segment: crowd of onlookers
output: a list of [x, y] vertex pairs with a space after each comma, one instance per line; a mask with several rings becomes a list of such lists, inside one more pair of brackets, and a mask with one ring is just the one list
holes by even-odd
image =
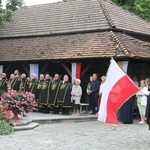
[[76, 97], [77, 93], [79, 98], [79, 94], [82, 95], [82, 91], [78, 92], [74, 87], [79, 87], [80, 81], [79, 79], [75, 81], [74, 86], [69, 82], [69, 79], [67, 75], [64, 75], [63, 80], [60, 80], [58, 73], [57, 75], [56, 73], [52, 80], [52, 78], [49, 74], [43, 75], [45, 74], [40, 74], [40, 76], [38, 80], [36, 74], [32, 74], [31, 78], [26, 76], [24, 73], [20, 75], [18, 70], [14, 70], [14, 74], [11, 74], [9, 79], [8, 80], [5, 73], [0, 74], [0, 94], [4, 94], [3, 93], [8, 91], [9, 90], [14, 90], [18, 92], [29, 92], [33, 93], [38, 104], [38, 108], [37, 109], [39, 112], [48, 113], [52, 110], [54, 114], [58, 114], [61, 107], [62, 113], [63, 114], [69, 114], [69, 111], [72, 105], [71, 101], [73, 97], [76, 100], [74, 106], [75, 111], [77, 111], [75, 106], [79, 103]]
[[[0, 94], [4, 94], [3, 93], [8, 91], [9, 90], [14, 90], [18, 92], [29, 92], [33, 93], [38, 104], [38, 112], [49, 113], [52, 109], [52, 113], [57, 114], [58, 114], [61, 109], [62, 113], [67, 115], [71, 112], [69, 111], [72, 110], [72, 115], [78, 115], [80, 114], [79, 109], [82, 93], [82, 87], [80, 86], [81, 80], [79, 79], [73, 79], [73, 83], [69, 83], [69, 77], [66, 75], [63, 76], [63, 79], [60, 79], [59, 75], [55, 74], [53, 78], [48, 74], [45, 75], [41, 73], [38, 80], [36, 74], [32, 74], [31, 78], [26, 76], [26, 74], [19, 74], [19, 70], [15, 70], [13, 74], [11, 74], [9, 80], [7, 77], [5, 73], [1, 73], [0, 76]], [[98, 112], [100, 103], [100, 97], [101, 97], [104, 84], [106, 77], [102, 75], [101, 80], [102, 80], [101, 85], [96, 73], [94, 73], [90, 78], [90, 80], [87, 86], [87, 94], [86, 101], [89, 105], [90, 114], [95, 114]]]
[[[44, 75], [45, 74], [40, 74], [39, 80], [37, 79], [37, 75], [33, 73], [31, 78], [26, 76], [24, 73], [20, 75], [18, 70], [14, 70], [14, 74], [11, 74], [9, 79], [7, 79], [7, 77], [5, 73], [1, 73], [0, 76], [0, 94], [4, 94], [3, 93], [8, 91], [9, 90], [15, 90], [18, 92], [29, 92], [33, 93], [38, 104], [38, 111], [44, 113], [49, 113], [52, 111], [53, 114], [59, 114], [59, 113], [61, 109], [62, 114], [67, 115], [69, 115], [71, 109], [72, 115], [78, 116], [81, 112], [79, 112], [80, 102], [82, 94], [81, 80], [75, 78], [71, 84], [67, 75], [63, 75], [63, 79], [60, 79], [59, 74], [55, 74], [53, 78], [48, 74]], [[94, 115], [98, 114], [98, 113], [100, 106], [101, 97], [105, 86], [106, 76], [102, 76], [100, 80], [102, 81], [98, 80], [98, 76], [95, 72], [89, 79], [89, 83], [87, 84], [86, 93], [86, 103], [88, 103], [89, 113]], [[139, 111], [140, 117], [140, 122], [138, 123], [145, 123], [145, 121], [150, 122], [149, 118], [150, 114], [150, 102], [149, 97], [150, 85], [150, 81], [148, 77], [146, 80], [141, 80], [140, 85], [139, 83], [136, 78], [137, 77], [133, 77], [133, 80], [136, 85], [141, 88], [140, 89], [138, 93], [137, 91], [135, 98], [134, 96], [134, 105], [136, 105]]]

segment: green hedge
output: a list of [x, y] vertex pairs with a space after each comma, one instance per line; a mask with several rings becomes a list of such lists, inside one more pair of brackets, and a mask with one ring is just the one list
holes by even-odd
[[6, 135], [10, 134], [13, 130], [12, 126], [11, 126], [10, 122], [7, 122], [0, 120], [0, 135]]

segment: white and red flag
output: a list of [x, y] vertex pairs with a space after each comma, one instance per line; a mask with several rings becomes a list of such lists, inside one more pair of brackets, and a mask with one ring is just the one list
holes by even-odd
[[72, 63], [72, 79], [76, 78], [80, 79], [81, 73], [81, 63]]
[[118, 124], [118, 122], [116, 114], [118, 110], [129, 98], [130, 97], [138, 91], [139, 89], [134, 83], [127, 75], [118, 65], [115, 61], [116, 60], [111, 60], [111, 63], [108, 70], [107, 74], [107, 78], [105, 84], [104, 90], [102, 95], [100, 107], [98, 119], [99, 121], [112, 124]]

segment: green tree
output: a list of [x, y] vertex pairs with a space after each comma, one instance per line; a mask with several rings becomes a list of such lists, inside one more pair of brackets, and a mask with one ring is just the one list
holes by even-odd
[[3, 22], [7, 21], [11, 21], [11, 16], [12, 18], [11, 13], [11, 12], [16, 10], [20, 7], [23, 7], [24, 5], [24, 4], [23, 0], [7, 0], [6, 7], [6, 8], [5, 10], [2, 6], [2, 0], [0, 0], [0, 28], [4, 27], [3, 26]]
[[137, 15], [144, 19], [148, 21], [150, 21], [150, 0], [112, 0], [113, 2], [127, 10], [135, 14], [136, 15]]
[[134, 13], [138, 15], [142, 18], [148, 21], [150, 21], [150, 0], [135, 0], [133, 9], [133, 13]]
[[6, 5], [6, 9], [9, 10], [15, 11], [16, 10], [20, 7], [23, 7], [24, 5], [24, 1], [22, 0], [7, 0]]

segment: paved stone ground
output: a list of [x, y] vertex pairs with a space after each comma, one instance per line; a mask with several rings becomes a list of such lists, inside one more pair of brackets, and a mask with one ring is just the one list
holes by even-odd
[[108, 150], [106, 149], [113, 150], [146, 150], [150, 149], [150, 133], [146, 124], [142, 125], [138, 125], [137, 121], [133, 124], [129, 125], [120, 123], [118, 127], [115, 127], [111, 125], [101, 123], [97, 121], [91, 121], [89, 122], [69, 122], [61, 123], [43, 124], [33, 130], [23, 131], [18, 131], [14, 132], [10, 135], [4, 136], [0, 136], [0, 150], [91, 150]]

